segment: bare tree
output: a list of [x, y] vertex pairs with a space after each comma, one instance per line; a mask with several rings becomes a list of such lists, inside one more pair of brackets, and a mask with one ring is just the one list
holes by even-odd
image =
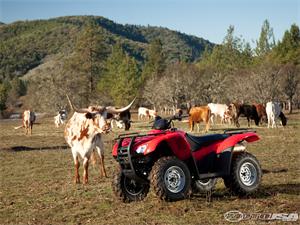
[[298, 68], [293, 64], [287, 64], [283, 69], [282, 74], [283, 72], [283, 84], [282, 89], [283, 87], [283, 93], [287, 96], [288, 102], [289, 113], [292, 113], [292, 107], [293, 99], [296, 93], [299, 86], [300, 81], [300, 77], [299, 66]]

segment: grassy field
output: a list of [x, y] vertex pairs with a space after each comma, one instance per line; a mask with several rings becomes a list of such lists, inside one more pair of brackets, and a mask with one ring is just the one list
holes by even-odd
[[[102, 224], [111, 225], [121, 224], [154, 225], [189, 224], [193, 225], [208, 224], [230, 224], [224, 218], [224, 213], [231, 210], [237, 210], [244, 213], [300, 213], [300, 111], [288, 116], [289, 120], [287, 128], [267, 129], [265, 125], [256, 129], [262, 140], [248, 145], [248, 151], [254, 154], [259, 160], [264, 171], [262, 184], [256, 195], [241, 199], [232, 195], [225, 189], [222, 179], [218, 181], [210, 202], [206, 200], [205, 194], [192, 195], [189, 199], [170, 203], [159, 201], [151, 191], [144, 201], [127, 204], [118, 202], [113, 196], [111, 188], [112, 175], [116, 164], [111, 155], [112, 139], [122, 130], [115, 130], [115, 132], [105, 136], [106, 154], [106, 167], [109, 178], [99, 178], [99, 168], [91, 166], [89, 184], [85, 185], [81, 184], [77, 185], [73, 184], [74, 167], [70, 150], [63, 139], [63, 128], [55, 128], [52, 117], [38, 119], [34, 127], [32, 136], [25, 136], [22, 129], [14, 130], [13, 127], [21, 124], [21, 120], [0, 120], [0, 224]], [[300, 219], [295, 223], [278, 221], [269, 222], [253, 219], [241, 221], [245, 224], [300, 224]], [[149, 129], [146, 123], [134, 123], [132, 131]], [[211, 132], [217, 132], [226, 127], [217, 124]], [[175, 126], [188, 130], [187, 124], [178, 122]], [[242, 126], [246, 125], [246, 121], [242, 119]]]

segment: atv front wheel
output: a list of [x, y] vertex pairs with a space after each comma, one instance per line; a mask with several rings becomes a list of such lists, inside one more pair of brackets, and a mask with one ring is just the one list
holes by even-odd
[[186, 164], [175, 157], [169, 157], [165, 157], [161, 158], [155, 163], [153, 167], [150, 175], [151, 183], [153, 187], [155, 193], [160, 199], [168, 201], [174, 201], [184, 199], [186, 198], [190, 189], [191, 185], [191, 176], [188, 168]]
[[149, 191], [150, 186], [149, 183], [142, 183], [127, 177], [123, 174], [120, 168], [118, 169], [117, 169], [112, 182], [112, 189], [115, 196], [120, 200], [124, 202], [140, 201], [144, 199], [147, 195]]
[[217, 180], [217, 178], [209, 178], [211, 179], [206, 179], [196, 180], [194, 181], [192, 187], [193, 187], [193, 191], [196, 192], [206, 192], [211, 190], [215, 187]]
[[247, 195], [252, 193], [256, 191], [261, 183], [262, 171], [258, 161], [255, 156], [249, 153], [245, 152], [239, 154], [233, 159], [231, 172], [229, 177], [225, 178], [224, 181], [225, 185], [229, 187], [233, 192], [234, 193], [238, 195]]

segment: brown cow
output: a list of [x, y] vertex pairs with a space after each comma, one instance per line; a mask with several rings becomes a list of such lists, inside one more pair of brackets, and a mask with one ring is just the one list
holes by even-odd
[[205, 131], [206, 132], [209, 130], [210, 126], [210, 120], [211, 112], [208, 106], [202, 106], [198, 107], [192, 107], [189, 112], [189, 121], [190, 131], [192, 132], [194, 129], [194, 123], [197, 123], [198, 131], [199, 133], [199, 124], [201, 121], [205, 122], [206, 126]]
[[250, 120], [254, 120], [256, 125], [257, 125], [258, 127], [260, 118], [259, 119], [258, 113], [256, 109], [255, 105], [251, 105], [235, 103], [231, 103], [228, 108], [229, 115], [231, 116], [233, 120], [235, 125], [238, 127], [240, 127], [239, 121], [238, 120], [240, 115], [244, 115], [247, 119], [248, 123], [248, 127], [250, 127]]
[[267, 118], [266, 109], [264, 105], [262, 104], [253, 104], [256, 108], [257, 113], [259, 118], [260, 124], [262, 124], [262, 122], [267, 122]]

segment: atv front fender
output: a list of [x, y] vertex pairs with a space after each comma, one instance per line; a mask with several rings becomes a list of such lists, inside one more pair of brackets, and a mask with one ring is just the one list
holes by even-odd
[[231, 136], [228, 138], [227, 138], [218, 146], [217, 151], [216, 153], [218, 154], [227, 149], [230, 148], [234, 147], [236, 144], [242, 141], [252, 142], [256, 141], [260, 139], [258, 135], [256, 133], [252, 132], [248, 132], [246, 133], [236, 134]]
[[157, 149], [162, 142], [167, 143], [168, 146], [173, 153], [177, 158], [181, 160], [185, 160], [189, 158], [191, 155], [190, 147], [184, 136], [184, 133], [174, 132], [175, 133], [171, 133], [164, 135], [160, 136], [148, 142], [147, 143], [147, 148], [144, 153], [144, 155], [148, 154], [157, 150]]

